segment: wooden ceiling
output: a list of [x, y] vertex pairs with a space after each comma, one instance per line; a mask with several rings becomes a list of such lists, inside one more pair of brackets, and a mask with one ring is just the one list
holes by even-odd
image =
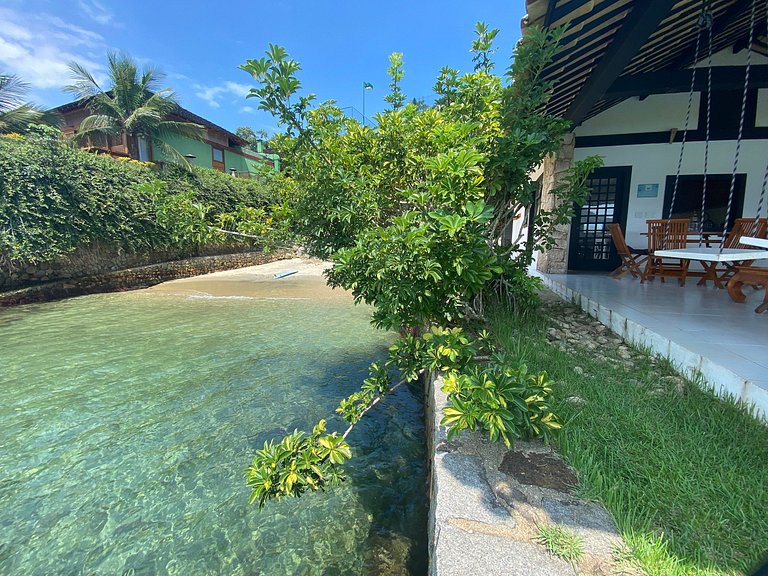
[[[576, 125], [606, 109], [622, 99], [606, 98], [615, 81], [653, 72], [681, 70], [694, 63], [696, 42], [700, 32], [699, 21], [705, 5], [712, 15], [713, 53], [731, 47], [736, 51], [745, 48], [748, 41], [752, 5], [755, 1], [755, 25], [752, 50], [768, 56], [766, 0], [527, 0], [527, 15], [523, 21], [523, 33], [530, 26], [554, 27], [567, 26], [559, 51], [545, 73], [546, 78], [554, 81], [554, 90], [546, 111], [567, 118]], [[708, 35], [703, 32], [700, 37], [699, 59], [706, 58]]]

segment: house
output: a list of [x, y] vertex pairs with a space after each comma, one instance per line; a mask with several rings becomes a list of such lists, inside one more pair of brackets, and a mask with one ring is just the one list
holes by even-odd
[[[572, 130], [557, 154], [545, 161], [536, 175], [540, 183], [539, 206], [551, 207], [556, 200], [550, 193], [573, 161], [593, 155], [602, 156], [605, 165], [587, 180], [593, 194], [568, 225], [559, 230], [556, 248], [538, 257], [538, 270], [548, 273], [613, 269], [618, 263], [607, 225], [619, 221], [630, 244], [643, 246], [647, 219], [668, 217], [677, 174], [677, 194], [671, 216], [691, 218], [691, 228], [722, 231], [725, 221], [737, 144], [747, 61], [751, 61], [743, 129], [730, 218], [755, 216], [768, 160], [768, 44], [766, 38], [766, 2], [748, 0], [527, 0], [527, 15], [523, 21], [523, 33], [531, 26], [550, 28], [568, 26], [556, 55], [543, 74], [555, 84], [545, 111], [571, 120]], [[702, 213], [705, 152], [707, 157], [706, 205]], [[707, 108], [710, 112], [708, 143], [706, 138]], [[691, 91], [693, 63], [697, 70]]]
[[[266, 165], [273, 167], [276, 171], [280, 171], [280, 160], [278, 155], [267, 152], [260, 145], [258, 150], [251, 150], [248, 141], [218, 125], [181, 107], [170, 119], [202, 125], [206, 134], [202, 141], [179, 136], [164, 138], [165, 142], [188, 159], [191, 164], [226, 172], [235, 176], [248, 178], [256, 172], [259, 167]], [[91, 115], [84, 100], [79, 100], [54, 109], [62, 118], [62, 133], [66, 136], [75, 134], [84, 118]], [[119, 137], [110, 137], [95, 149], [115, 156], [128, 156], [127, 136], [123, 134]], [[166, 160], [160, 151], [155, 151], [149, 142], [139, 138], [139, 160], [161, 162]]]

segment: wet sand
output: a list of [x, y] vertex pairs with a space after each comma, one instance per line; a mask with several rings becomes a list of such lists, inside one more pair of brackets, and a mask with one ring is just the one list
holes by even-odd
[[[331, 266], [331, 262], [305, 258], [293, 258], [260, 265], [219, 272], [166, 282], [147, 289], [149, 291], [204, 297], [278, 298], [293, 299], [352, 298], [350, 293], [340, 289], [331, 289], [326, 284], [323, 271]], [[297, 273], [277, 280], [273, 278], [275, 274], [294, 271]]]

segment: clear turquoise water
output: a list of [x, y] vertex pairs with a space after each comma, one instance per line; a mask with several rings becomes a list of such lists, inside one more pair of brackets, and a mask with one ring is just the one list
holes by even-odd
[[405, 389], [383, 405], [350, 436], [356, 456], [348, 468], [351, 480], [333, 491], [269, 505], [262, 513], [248, 505], [243, 470], [264, 440], [311, 424], [332, 413], [340, 398], [356, 389], [372, 359], [382, 355], [392, 336], [370, 328], [367, 309], [352, 306], [348, 300], [210, 299], [142, 292], [90, 296], [0, 312], [0, 575], [111, 574], [265, 574], [424, 574], [426, 509], [422, 408], [418, 391]]

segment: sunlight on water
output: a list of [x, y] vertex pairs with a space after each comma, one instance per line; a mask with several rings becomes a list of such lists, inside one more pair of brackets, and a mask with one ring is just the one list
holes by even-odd
[[0, 574], [135, 574], [267, 574], [424, 574], [426, 510], [423, 428], [419, 391], [404, 389], [382, 406], [350, 436], [356, 456], [349, 467], [350, 481], [335, 491], [269, 505], [262, 513], [248, 504], [243, 472], [255, 448], [267, 440], [331, 415], [340, 398], [356, 389], [372, 359], [382, 356], [393, 336], [370, 328], [367, 309], [352, 306], [347, 299], [315, 300], [193, 297], [159, 293], [137, 292], [94, 296], [0, 311], [0, 537]]

